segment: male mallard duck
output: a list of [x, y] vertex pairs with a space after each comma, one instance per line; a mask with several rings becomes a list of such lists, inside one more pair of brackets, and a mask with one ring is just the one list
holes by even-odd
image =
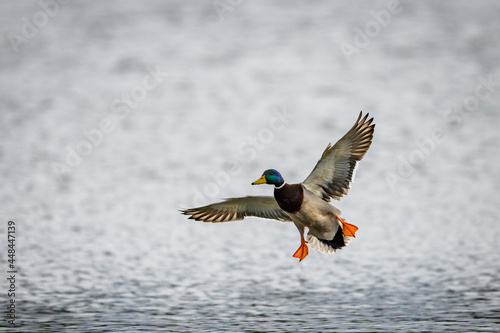
[[[284, 222], [293, 222], [300, 232], [301, 238], [301, 245], [293, 256], [303, 260], [308, 254], [307, 243], [315, 250], [325, 253], [332, 253], [346, 245], [355, 234], [358, 228], [340, 217], [341, 211], [328, 203], [332, 197], [338, 200], [347, 193], [350, 184], [353, 180], [357, 164], [364, 156], [371, 145], [375, 124], [371, 124], [374, 118], [366, 120], [369, 114], [363, 116], [361, 111], [355, 125], [332, 147], [329, 143], [311, 174], [300, 184], [287, 184], [279, 172], [273, 169], [266, 170], [258, 180], [254, 181], [251, 185], [264, 184], [274, 184], [274, 197], [268, 196], [251, 196], [225, 199], [225, 201], [200, 207], [180, 211], [186, 215], [190, 215], [190, 219], [207, 222], [223, 222], [241, 220], [246, 216], [274, 219]], [[307, 242], [304, 238], [304, 228], [308, 227]]]

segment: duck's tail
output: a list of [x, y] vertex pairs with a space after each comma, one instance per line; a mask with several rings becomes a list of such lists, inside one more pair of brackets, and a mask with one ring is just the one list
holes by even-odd
[[307, 238], [308, 245], [313, 249], [320, 252], [325, 253], [333, 253], [347, 245], [353, 237], [348, 236], [344, 235], [342, 227], [339, 226], [333, 239], [329, 240], [322, 239], [318, 238], [310, 233], [308, 233]]

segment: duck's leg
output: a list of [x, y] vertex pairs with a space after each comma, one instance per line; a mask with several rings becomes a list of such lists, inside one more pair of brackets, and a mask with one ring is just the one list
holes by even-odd
[[307, 241], [305, 241], [304, 236], [304, 227], [299, 227], [298, 226], [301, 237], [301, 245], [293, 255], [293, 257], [299, 258], [299, 262], [303, 260], [308, 254], [308, 250]]
[[355, 233], [358, 229], [358, 227], [354, 225], [347, 222], [341, 218], [337, 215], [334, 216], [342, 223], [343, 227], [343, 234], [346, 236], [351, 237], [355, 237]]

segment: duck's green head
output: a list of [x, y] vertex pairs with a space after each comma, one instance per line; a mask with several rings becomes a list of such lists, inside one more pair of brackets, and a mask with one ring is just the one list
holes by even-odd
[[284, 181], [284, 180], [281, 175], [277, 170], [271, 169], [269, 169], [265, 171], [264, 172], [260, 178], [252, 183], [252, 185], [263, 184], [271, 184], [276, 186], [277, 187], [283, 185]]

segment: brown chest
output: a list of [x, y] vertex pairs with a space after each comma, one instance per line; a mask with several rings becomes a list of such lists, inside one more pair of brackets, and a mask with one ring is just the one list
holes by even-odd
[[303, 201], [304, 195], [303, 189], [301, 184], [294, 184], [290, 185], [286, 183], [284, 186], [278, 189], [276, 187], [274, 191], [274, 196], [279, 206], [285, 211], [290, 213], [294, 213], [300, 210]]

